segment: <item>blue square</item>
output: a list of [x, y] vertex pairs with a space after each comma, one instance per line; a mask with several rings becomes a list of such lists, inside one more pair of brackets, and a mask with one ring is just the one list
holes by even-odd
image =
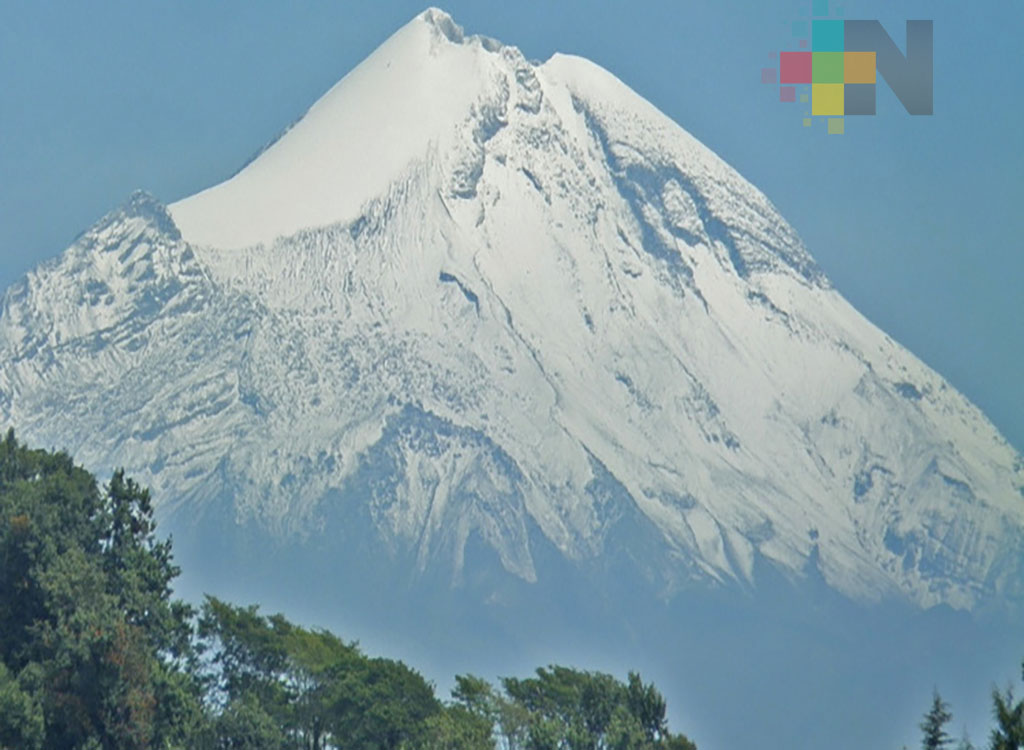
[[844, 22], [835, 20], [821, 21], [812, 21], [812, 48], [814, 52], [844, 52]]
[[826, 18], [829, 14], [829, 4], [828, 0], [814, 0], [812, 10], [812, 15], [819, 17], [825, 16]]

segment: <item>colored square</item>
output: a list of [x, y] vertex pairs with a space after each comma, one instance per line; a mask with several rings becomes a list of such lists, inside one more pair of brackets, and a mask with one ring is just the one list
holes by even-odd
[[812, 14], [815, 16], [829, 16], [828, 0], [814, 0], [812, 7]]
[[876, 84], [876, 54], [873, 50], [869, 52], [844, 52], [844, 82], [854, 84]]
[[782, 86], [780, 89], [780, 102], [795, 102], [795, 87], [791, 86]]
[[813, 83], [844, 83], [844, 52], [820, 52], [814, 51], [813, 56]]
[[807, 103], [809, 100], [808, 94], [804, 93], [800, 94], [800, 102], [803, 103]]
[[780, 83], [786, 84], [812, 83], [812, 52], [780, 52]]
[[844, 84], [815, 84], [812, 88], [812, 113], [817, 116], [831, 116], [844, 114]]
[[761, 68], [761, 84], [772, 84], [776, 83], [776, 68]]
[[829, 118], [827, 122], [827, 134], [844, 134], [844, 118]]
[[803, 126], [806, 127], [810, 127], [812, 123], [812, 119], [810, 118], [805, 117], [804, 119], [803, 117]]
[[844, 115], [876, 115], [876, 97], [875, 84], [844, 84]]
[[833, 20], [817, 20], [812, 22], [812, 50], [816, 52], [844, 52], [844, 22]]
[[795, 21], [791, 23], [792, 37], [807, 37], [809, 34], [809, 27], [807, 21]]

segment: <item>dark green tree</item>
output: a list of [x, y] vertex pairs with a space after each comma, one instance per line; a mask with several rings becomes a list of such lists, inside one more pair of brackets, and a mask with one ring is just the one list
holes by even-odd
[[502, 682], [508, 701], [521, 709], [526, 720], [526, 738], [523, 746], [527, 748], [560, 748], [566, 750], [602, 750], [612, 747], [631, 750], [662, 748], [694, 748], [689, 739], [682, 735], [674, 735], [669, 731], [665, 717], [666, 707], [663, 697], [653, 686], [644, 684], [638, 675], [630, 674], [626, 684], [607, 674], [581, 671], [559, 666], [538, 669], [535, 677], [525, 679], [507, 678]]
[[4, 750], [41, 750], [45, 737], [44, 717], [42, 706], [38, 699], [38, 691], [31, 686], [26, 686], [24, 682], [34, 682], [31, 666], [23, 675], [23, 679], [16, 679], [1, 662], [0, 664], [0, 747]]
[[426, 720], [425, 740], [423, 746], [425, 750], [494, 750], [495, 744], [493, 733], [494, 727], [493, 723], [481, 715], [470, 710], [463, 705], [455, 704], [444, 708]]
[[932, 704], [919, 726], [922, 732], [922, 750], [941, 750], [949, 746], [951, 738], [945, 728], [952, 718], [949, 706], [941, 697], [936, 689], [933, 694]]
[[1024, 701], [1016, 701], [1012, 690], [1008, 688], [1005, 692], [993, 691], [993, 714], [996, 724], [991, 733], [990, 740], [990, 750], [1021, 750], [1024, 746]]
[[346, 666], [337, 674], [335, 716], [331, 724], [334, 735], [346, 738], [346, 747], [370, 750], [396, 750], [400, 747], [416, 747], [423, 743], [427, 735], [425, 721], [442, 710], [432, 688], [419, 673], [400, 662], [381, 658], [374, 658]]
[[177, 573], [170, 542], [157, 537], [150, 494], [118, 470], [104, 488], [65, 454], [28, 450], [9, 432], [0, 442], [0, 750], [353, 750], [696, 750], [689, 740], [668, 730], [664, 697], [634, 673], [624, 683], [609, 675], [552, 665], [525, 679], [505, 678], [498, 690], [480, 677], [458, 676], [450, 704], [442, 704], [424, 677], [400, 661], [369, 657], [329, 632], [295, 625], [281, 615], [264, 616], [256, 606], [239, 607], [208, 597], [198, 619], [191, 608], [172, 598], [171, 585]]
[[255, 696], [250, 694], [229, 702], [214, 720], [206, 738], [201, 745], [202, 750], [291, 750], [296, 747], [296, 743], [290, 741], [279, 720], [268, 713]]
[[[256, 607], [236, 607], [209, 597], [203, 609], [199, 630], [214, 666], [215, 701], [223, 714], [240, 706], [256, 706], [302, 748], [321, 750], [329, 744], [343, 744], [347, 748], [390, 750], [405, 746], [416, 747], [426, 742], [431, 730], [426, 721], [442, 711], [431, 687], [418, 673], [398, 661], [364, 656], [354, 644], [347, 644], [326, 631], [310, 630], [294, 625], [280, 615], [262, 616]], [[219, 737], [223, 748], [230, 737]], [[218, 726], [231, 727], [220, 720]]]
[[460, 675], [456, 678], [456, 685], [452, 692], [452, 697], [456, 704], [464, 707], [473, 714], [489, 724], [500, 739], [500, 746], [505, 750], [521, 750], [526, 747], [529, 737], [530, 715], [526, 708], [495, 690], [491, 684], [482, 678], [470, 675]]
[[23, 705], [41, 708], [44, 731], [42, 747], [60, 749], [90, 746], [105, 750], [188, 746], [190, 733], [202, 723], [199, 685], [191, 676], [190, 609], [171, 598], [170, 583], [178, 572], [171, 560], [169, 543], [157, 541], [149, 495], [118, 471], [103, 489], [65, 454], [30, 450], [19, 444], [10, 430], [0, 444], [0, 661], [9, 675], [16, 675], [20, 691], [28, 700]]

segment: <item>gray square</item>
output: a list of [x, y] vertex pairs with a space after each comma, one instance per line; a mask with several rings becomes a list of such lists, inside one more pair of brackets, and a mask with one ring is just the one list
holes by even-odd
[[844, 84], [844, 115], [876, 115], [876, 97], [875, 84]]

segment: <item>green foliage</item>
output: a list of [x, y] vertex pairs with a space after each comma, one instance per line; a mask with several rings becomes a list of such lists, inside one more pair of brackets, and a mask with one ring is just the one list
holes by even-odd
[[[11, 706], [10, 717], [3, 720], [4, 741], [18, 747], [37, 747], [41, 725], [43, 748], [139, 748], [184, 746], [189, 738], [183, 729], [200, 723], [199, 689], [186, 673], [191, 652], [190, 609], [171, 600], [170, 583], [179, 571], [171, 564], [170, 543], [156, 541], [150, 496], [118, 471], [101, 491], [92, 476], [74, 465], [66, 454], [27, 450], [10, 430], [0, 444], [0, 661], [7, 676], [3, 697]], [[18, 689], [12, 686], [9, 674], [18, 674]], [[20, 732], [18, 743], [7, 738]]]
[[337, 736], [346, 738], [346, 746], [357, 748], [393, 750], [403, 746], [419, 746], [425, 739], [425, 721], [440, 711], [441, 707], [434, 694], [431, 686], [416, 672], [400, 662], [378, 658], [365, 660], [340, 675], [337, 720], [333, 723]]
[[682, 735], [673, 735], [667, 728], [665, 700], [653, 686], [644, 684], [637, 674], [631, 673], [626, 684], [607, 674], [581, 671], [559, 666], [538, 669], [535, 677], [525, 679], [507, 678], [502, 681], [504, 694], [500, 695], [478, 678], [460, 678], [453, 695], [464, 706], [494, 720], [507, 748], [582, 750], [672, 748], [693, 748], [692, 743]]
[[[538, 669], [533, 677], [502, 679], [499, 689], [478, 676], [458, 675], [450, 704], [442, 704], [422, 676], [399, 661], [369, 657], [329, 632], [295, 625], [281, 615], [264, 616], [256, 606], [239, 607], [208, 597], [199, 614], [171, 596], [171, 584], [179, 571], [172, 561], [171, 542], [157, 539], [150, 493], [117, 471], [104, 488], [65, 454], [26, 449], [10, 430], [0, 442], [0, 750], [350, 750], [697, 750], [686, 736], [669, 732], [663, 695], [632, 672], [624, 683], [611, 675], [556, 666]], [[1024, 750], [1024, 704], [1010, 690], [994, 692], [990, 750]], [[920, 726], [925, 750], [949, 748], [949, 707], [936, 692]], [[972, 750], [965, 734], [960, 750]]]
[[463, 705], [456, 704], [445, 708], [426, 719], [423, 747], [427, 750], [495, 750], [494, 724], [484, 716], [474, 712]]
[[951, 721], [952, 717], [948, 704], [943, 701], [937, 690], [933, 694], [933, 698], [931, 707], [924, 717], [920, 725], [922, 732], [922, 750], [940, 750], [949, 746], [951, 739], [944, 726]]
[[24, 678], [16, 679], [2, 663], [0, 663], [0, 748], [7, 750], [37, 750], [43, 747], [44, 737], [44, 716], [35, 688], [37, 682], [36, 665], [29, 665], [24, 673]]
[[229, 702], [217, 716], [203, 744], [203, 748], [213, 750], [286, 750], [295, 746], [289, 740], [279, 720], [270, 714], [255, 696], [248, 695], [239, 699]]
[[150, 494], [118, 470], [104, 488], [65, 454], [28, 450], [9, 432], [0, 443], [0, 750], [137, 750], [191, 748], [198, 750], [490, 750], [603, 750], [694, 749], [687, 738], [668, 732], [663, 696], [633, 673], [624, 684], [610, 675], [552, 666], [527, 679], [505, 679], [500, 690], [481, 678], [461, 675], [448, 705], [437, 700], [432, 684], [400, 661], [370, 657], [327, 631], [300, 627], [280, 615], [263, 616], [256, 606], [238, 607], [208, 596], [200, 614], [171, 597], [171, 584], [179, 571], [172, 561], [171, 542], [157, 539]]
[[990, 750], [1019, 750], [1024, 747], [1024, 701], [1016, 701], [1012, 690], [1008, 688], [1005, 692], [993, 691], [993, 714], [996, 724], [991, 733], [990, 740]]
[[400, 662], [364, 656], [354, 644], [346, 644], [326, 631], [310, 630], [292, 624], [280, 615], [263, 617], [255, 607], [239, 608], [209, 597], [202, 612], [199, 631], [214, 654], [215, 682], [226, 712], [237, 706], [256, 704], [299, 745], [317, 750], [343, 738], [346, 748], [386, 749], [422, 745], [433, 732], [457, 728], [436, 720], [433, 726], [427, 721], [442, 711], [431, 686], [417, 673]]

